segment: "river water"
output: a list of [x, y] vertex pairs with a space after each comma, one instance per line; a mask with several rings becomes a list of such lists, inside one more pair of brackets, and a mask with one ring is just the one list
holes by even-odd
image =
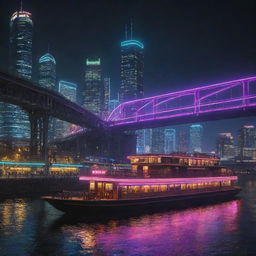
[[256, 176], [250, 175], [242, 175], [239, 180], [243, 189], [238, 199], [226, 202], [204, 206], [142, 215], [117, 219], [109, 219], [98, 221], [77, 220], [73, 217], [67, 219], [63, 214], [39, 198], [29, 198], [8, 199], [0, 201], [0, 256], [25, 256], [29, 255], [44, 256], [111, 255], [115, 256], [126, 255], [145, 255], [149, 256], [182, 255], [256, 255]]

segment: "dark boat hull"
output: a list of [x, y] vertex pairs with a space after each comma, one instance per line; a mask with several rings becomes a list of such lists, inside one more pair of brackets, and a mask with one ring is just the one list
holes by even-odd
[[162, 197], [156, 197], [136, 199], [110, 200], [94, 200], [90, 201], [74, 200], [69, 200], [54, 198], [44, 197], [44, 199], [57, 209], [66, 213], [70, 214], [81, 214], [92, 215], [99, 214], [101, 215], [114, 213], [119, 214], [130, 212], [139, 211], [143, 211], [147, 212], [156, 209], [161, 209], [165, 208], [167, 209], [174, 208], [178, 206], [182, 206], [183, 207], [197, 204], [208, 203], [230, 199], [237, 195], [241, 190], [240, 188], [235, 188], [229, 190], [219, 191], [203, 192], [191, 194], [173, 195]]

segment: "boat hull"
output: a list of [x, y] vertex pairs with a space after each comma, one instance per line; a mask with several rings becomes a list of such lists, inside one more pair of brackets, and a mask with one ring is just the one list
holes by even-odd
[[235, 188], [227, 190], [221, 191], [216, 191], [185, 194], [173, 195], [161, 197], [157, 197], [134, 199], [108, 200], [75, 200], [55, 198], [43, 197], [44, 199], [57, 209], [66, 213], [79, 215], [80, 214], [92, 215], [98, 214], [102, 215], [107, 214], [120, 214], [129, 212], [140, 211], [144, 211], [146, 212], [158, 209], [168, 209], [178, 207], [184, 207], [197, 204], [209, 203], [219, 201], [227, 200], [232, 198], [238, 194], [242, 190], [239, 188]]

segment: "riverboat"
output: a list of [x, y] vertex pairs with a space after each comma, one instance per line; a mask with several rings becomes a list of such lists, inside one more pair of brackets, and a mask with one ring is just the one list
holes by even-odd
[[231, 198], [238, 194], [241, 189], [237, 185], [237, 177], [231, 170], [219, 166], [219, 158], [201, 154], [193, 155], [181, 154], [149, 155], [139, 155], [127, 156], [131, 163], [131, 170], [127, 172], [110, 171], [103, 169], [93, 169], [90, 176], [80, 176], [80, 180], [88, 190], [77, 192], [65, 192], [57, 196], [48, 196], [42, 197], [56, 208], [67, 213], [90, 214], [124, 213], [131, 212], [138, 210], [149, 210], [163, 208], [169, 208], [180, 204], [184, 205], [194, 203], [206, 202]]

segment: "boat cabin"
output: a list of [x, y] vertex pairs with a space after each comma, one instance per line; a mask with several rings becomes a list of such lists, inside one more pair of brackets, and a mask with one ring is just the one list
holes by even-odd
[[142, 177], [181, 177], [195, 177], [214, 176], [229, 175], [233, 175], [232, 171], [228, 170], [227, 168], [223, 168], [219, 166], [220, 159], [218, 157], [201, 154], [193, 155], [193, 156], [186, 154], [144, 154], [142, 155], [132, 155], [127, 157], [131, 163], [131, 172], [135, 175]]
[[210, 191], [217, 190], [217, 191], [229, 189], [235, 185], [238, 176], [209, 177], [191, 178], [163, 178], [149, 179], [145, 178], [141, 179], [127, 178], [113, 178], [103, 177], [81, 176], [79, 180], [89, 183], [89, 189], [88, 193], [90, 199], [126, 199], [150, 197], [156, 197], [170, 195], [174, 195], [183, 193], [193, 193], [205, 191]]

